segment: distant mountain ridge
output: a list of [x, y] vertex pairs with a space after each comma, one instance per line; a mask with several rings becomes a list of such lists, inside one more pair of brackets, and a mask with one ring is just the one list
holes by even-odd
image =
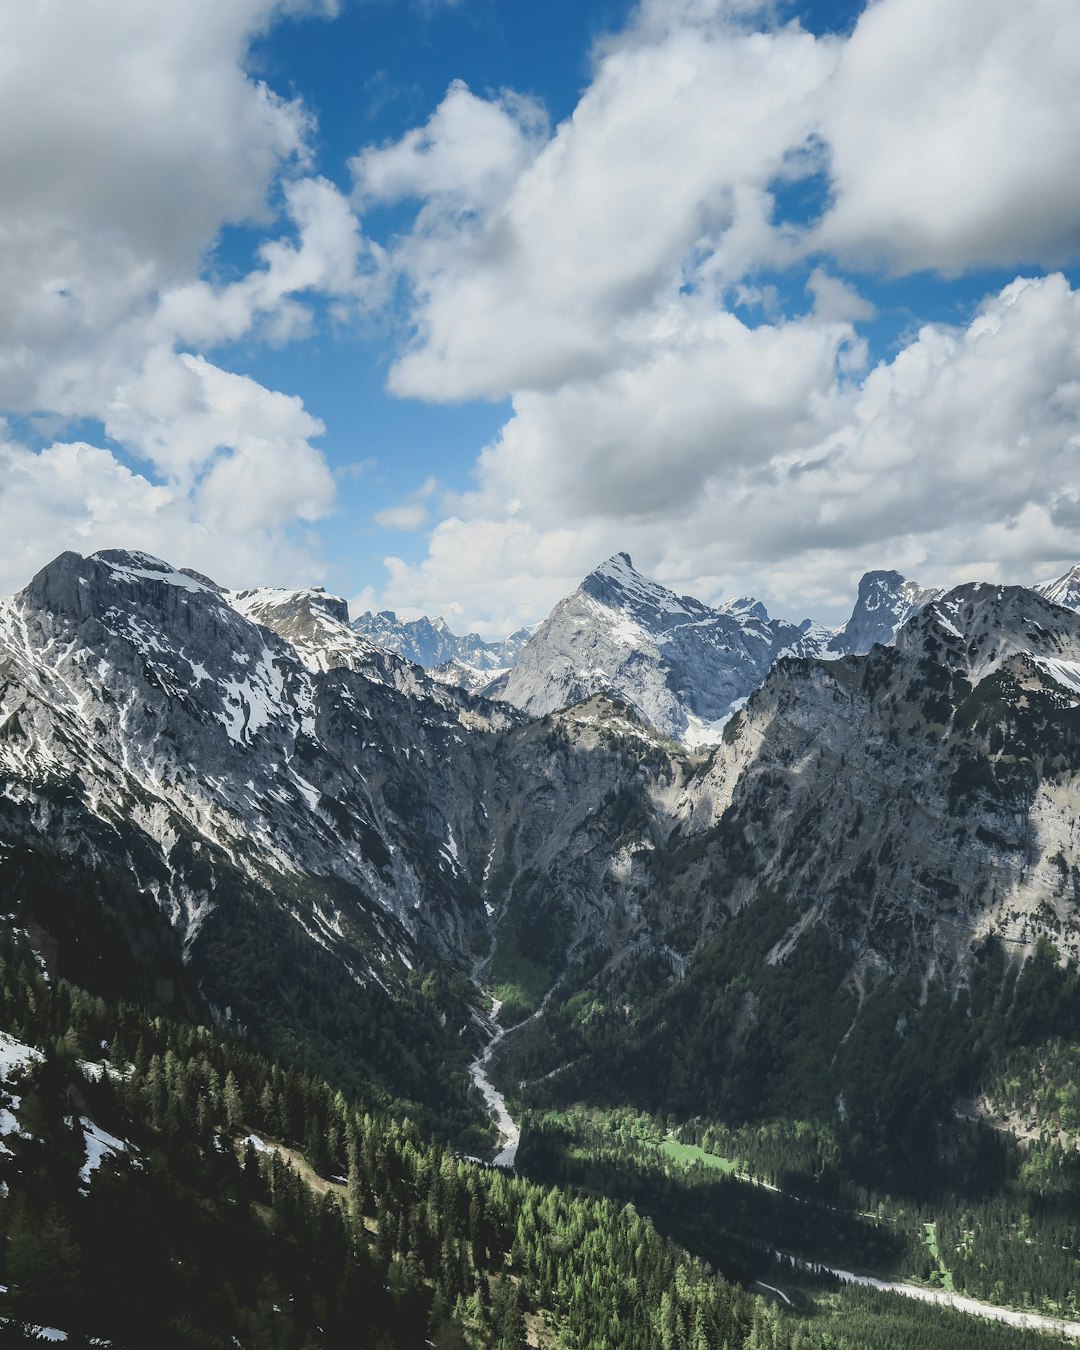
[[[436, 681], [506, 701], [535, 718], [603, 692], [628, 700], [660, 733], [693, 746], [715, 743], [729, 717], [761, 683], [776, 661], [787, 656], [829, 659], [868, 653], [875, 645], [890, 645], [903, 625], [944, 593], [941, 588], [923, 586], [888, 568], [863, 574], [849, 620], [835, 631], [807, 618], [798, 624], [772, 618], [760, 600], [744, 596], [711, 606], [689, 595], [679, 595], [636, 570], [628, 553], [620, 552], [598, 566], [533, 629], [522, 628], [500, 643], [486, 642], [475, 634], [455, 637], [442, 618], [402, 621], [391, 611], [363, 615], [351, 626], [371, 642], [425, 667]], [[1080, 610], [1080, 565], [1054, 581], [1032, 588], [1056, 603]]]
[[490, 671], [494, 673], [507, 669], [515, 663], [522, 647], [528, 641], [531, 631], [524, 626], [501, 641], [489, 642], [472, 632], [462, 636], [455, 635], [441, 616], [432, 619], [424, 616], [414, 620], [399, 619], [394, 611], [365, 612], [352, 621], [353, 630], [374, 644], [427, 669], [433, 669], [457, 663], [474, 671]]

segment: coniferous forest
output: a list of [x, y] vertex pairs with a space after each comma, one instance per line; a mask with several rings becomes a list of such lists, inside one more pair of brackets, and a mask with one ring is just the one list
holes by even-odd
[[[63, 980], [51, 983], [19, 942], [7, 942], [0, 968], [0, 1020], [10, 1036], [41, 1053], [12, 1079], [21, 1128], [1, 1160], [4, 1306], [10, 1343], [34, 1343], [39, 1328], [63, 1327], [72, 1345], [191, 1347], [520, 1347], [531, 1344], [600, 1349], [741, 1347], [777, 1350], [864, 1346], [1034, 1347], [1042, 1337], [821, 1280], [784, 1302], [752, 1294], [753, 1237], [800, 1241], [782, 1207], [741, 1210], [740, 1197], [678, 1168], [619, 1167], [642, 1149], [624, 1145], [634, 1128], [584, 1142], [576, 1168], [567, 1163], [545, 1127], [527, 1137], [521, 1169], [536, 1181], [469, 1162], [405, 1118], [389, 1114], [202, 1022], [90, 994]], [[837, 1215], [827, 1231], [811, 1221], [811, 1236], [836, 1256], [867, 1235]], [[87, 1153], [87, 1134], [107, 1142]]]

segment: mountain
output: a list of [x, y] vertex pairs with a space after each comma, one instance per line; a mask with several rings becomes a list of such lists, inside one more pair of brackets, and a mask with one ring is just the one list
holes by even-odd
[[[91, 927], [130, 988], [168, 987], [179, 1007], [205, 1003], [224, 1017], [350, 1081], [374, 1083], [444, 1114], [455, 1101], [458, 1127], [480, 1117], [466, 1103], [465, 1065], [482, 1028], [472, 1015], [478, 997], [467, 975], [495, 946], [494, 967], [537, 999], [595, 916], [621, 906], [635, 883], [611, 871], [627, 809], [619, 790], [639, 780], [641, 751], [655, 755], [644, 776], [664, 801], [681, 777], [650, 731], [623, 707], [604, 703], [545, 726], [529, 723], [510, 706], [475, 698], [372, 646], [348, 626], [343, 602], [320, 591], [250, 591], [231, 597], [213, 583], [144, 554], [112, 551], [86, 558], [64, 553], [0, 608], [0, 884], [57, 950], [57, 969], [97, 988], [105, 974], [86, 965]], [[546, 905], [542, 942], [534, 932], [540, 896]], [[417, 969], [444, 973], [421, 990]], [[63, 896], [79, 896], [80, 920]]]
[[1080, 946], [1080, 852], [1074, 807], [1080, 788], [1080, 616], [1030, 589], [971, 584], [934, 598], [901, 628], [892, 647], [877, 645], [865, 656], [781, 659], [725, 728], [722, 741], [678, 793], [675, 828], [659, 843], [627, 843], [641, 867], [653, 946], [635, 951], [613, 942], [587, 969], [568, 973], [545, 1013], [546, 1038], [500, 1052], [501, 1079], [536, 1083], [525, 1103], [535, 1111], [579, 1100], [619, 1100], [636, 1109], [749, 1120], [807, 1112], [845, 1140], [850, 1163], [869, 1186], [888, 1168], [892, 1186], [924, 1185], [958, 1097], [976, 1092], [993, 1054], [1080, 1032], [1070, 1004]]
[[[893, 574], [865, 582], [846, 641], [884, 634], [864, 655], [824, 650], [822, 630], [778, 623], [752, 598], [713, 608], [646, 580], [622, 554], [595, 571], [534, 635], [506, 686], [526, 675], [554, 706], [523, 711], [443, 683], [354, 630], [343, 601], [320, 590], [226, 592], [206, 578], [140, 553], [61, 554], [0, 610], [0, 1007], [36, 1086], [2, 1090], [0, 1174], [18, 1206], [0, 1211], [5, 1283], [39, 1319], [76, 1308], [120, 1327], [93, 1288], [117, 1289], [124, 1267], [90, 1236], [104, 1215], [157, 1213], [167, 1239], [145, 1257], [162, 1298], [182, 1309], [187, 1268], [229, 1270], [229, 1334], [255, 1345], [283, 1296], [305, 1306], [298, 1348], [330, 1307], [355, 1308], [350, 1282], [321, 1263], [357, 1242], [371, 1249], [375, 1323], [423, 1309], [403, 1344], [421, 1344], [446, 1322], [492, 1329], [488, 1307], [517, 1287], [540, 1309], [594, 1319], [555, 1258], [618, 1219], [627, 1260], [643, 1243], [640, 1214], [710, 1263], [780, 1289], [772, 1251], [919, 1277], [927, 1222], [969, 1294], [1062, 1310], [1079, 1279], [1068, 1226], [1080, 1187], [1072, 1162], [1080, 1039], [1080, 858], [1080, 614], [1035, 589], [971, 584], [928, 597]], [[614, 1200], [611, 1210], [567, 1211], [541, 1250], [532, 1222], [564, 1212], [502, 1176], [472, 1184], [468, 1163], [432, 1151], [431, 1135], [491, 1157], [495, 1133], [469, 1080], [470, 1062], [488, 1068], [522, 1125], [519, 1171]], [[709, 750], [681, 746], [657, 725], [693, 730], [695, 719], [724, 723]], [[641, 1323], [640, 1344], [668, 1344], [675, 1307]], [[276, 1234], [321, 1232], [306, 1265]], [[861, 1329], [852, 1344], [938, 1344], [919, 1332], [880, 1342]], [[759, 1307], [747, 1323], [732, 1344], [764, 1344]], [[613, 1328], [642, 1301], [629, 1283], [626, 1306], [604, 1311]], [[306, 1210], [308, 1184], [336, 1199]], [[314, 1171], [286, 1180], [285, 1158]], [[356, 1233], [333, 1237], [346, 1213]]]
[[[373, 643], [427, 668], [436, 681], [514, 704], [531, 716], [540, 716], [604, 690], [627, 699], [664, 735], [691, 745], [714, 744], [728, 715], [756, 688], [781, 654], [832, 656], [866, 653], [875, 643], [888, 644], [907, 620], [942, 592], [908, 580], [895, 571], [870, 571], [861, 578], [857, 600], [846, 626], [835, 632], [806, 619], [800, 626], [772, 619], [758, 600], [745, 596], [712, 608], [690, 596], [679, 596], [636, 571], [628, 555], [620, 552], [599, 567], [535, 629], [522, 628], [501, 643], [487, 643], [474, 634], [456, 638], [442, 618], [400, 621], [393, 612], [365, 613], [352, 626]], [[1080, 605], [1080, 581], [1074, 593]]]
[[770, 618], [760, 602], [744, 598], [714, 609], [691, 597], [679, 596], [638, 572], [627, 553], [617, 554], [591, 573], [574, 593], [559, 602], [523, 648], [499, 695], [534, 718], [606, 690], [630, 702], [663, 735], [692, 744], [717, 740], [724, 720], [749, 696], [781, 654], [817, 651], [818, 639], [807, 637], [810, 621], [798, 626]]
[[1076, 853], [1069, 798], [1079, 765], [1073, 758], [1080, 684], [1080, 615], [1060, 609], [1033, 590], [970, 583], [938, 596], [900, 629], [893, 646], [832, 662], [782, 662], [727, 730], [726, 741], [703, 777], [696, 812], [711, 799], [709, 820], [754, 837], [747, 875], [734, 886], [732, 905], [770, 885], [799, 895], [806, 911], [840, 931], [855, 933], [868, 961], [896, 971], [917, 968], [922, 973], [963, 967], [970, 939], [993, 931], [1020, 949], [1051, 933], [1063, 950], [1080, 954], [1080, 893], [1058, 861]]
[[1056, 580], [1041, 584], [1035, 588], [1049, 600], [1066, 608], [1080, 611], [1080, 565], [1076, 565]]
[[[439, 667], [446, 671], [455, 666], [467, 671], [497, 673], [512, 667], [530, 634], [530, 629], [521, 628], [502, 641], [489, 643], [473, 632], [461, 637], [453, 634], [442, 617], [401, 621], [393, 611], [367, 612], [352, 621], [354, 630], [377, 646], [427, 669]], [[444, 682], [457, 683], [447, 678]]]
[[900, 628], [926, 605], [943, 593], [939, 589], [927, 588], [905, 578], [895, 570], [868, 571], [860, 580], [857, 599], [851, 615], [845, 626], [832, 637], [828, 644], [828, 652], [846, 655], [867, 653], [876, 644], [887, 645], [892, 642]]

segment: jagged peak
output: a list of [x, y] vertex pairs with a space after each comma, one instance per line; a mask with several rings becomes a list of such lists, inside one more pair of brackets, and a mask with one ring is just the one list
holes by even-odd
[[634, 567], [631, 556], [628, 552], [620, 551], [602, 562], [590, 575], [619, 577], [629, 573], [640, 576]]
[[167, 562], [145, 552], [122, 550], [104, 550], [91, 555], [90, 561], [106, 565], [118, 579], [128, 581], [157, 581], [190, 592], [197, 592], [220, 595], [222, 590], [212, 581], [201, 579], [198, 574], [186, 569], [179, 569]]
[[578, 591], [609, 607], [631, 612], [646, 614], [652, 623], [669, 624], [683, 618], [698, 618], [710, 612], [703, 603], [689, 596], [680, 596], [660, 583], [645, 576], [635, 569], [629, 553], [619, 552], [603, 562], [582, 581]]
[[770, 616], [764, 604], [755, 598], [748, 596], [743, 596], [725, 601], [718, 607], [721, 612], [730, 614], [738, 618], [748, 618], [767, 622]]
[[1080, 659], [1080, 615], [1055, 603], [1034, 588], [981, 582], [962, 583], [936, 597], [897, 635], [896, 646], [900, 651], [944, 648], [953, 667], [964, 671], [976, 684], [1011, 657], [1024, 654], [1038, 662], [1064, 659], [1072, 663]]

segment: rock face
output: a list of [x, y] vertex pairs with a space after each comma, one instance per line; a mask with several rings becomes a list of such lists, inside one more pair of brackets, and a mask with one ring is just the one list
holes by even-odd
[[[260, 891], [303, 896], [287, 908], [308, 936], [334, 952], [361, 979], [425, 942], [457, 945], [459, 931], [482, 921], [480, 898], [436, 860], [452, 828], [465, 829], [452, 804], [462, 797], [448, 781], [434, 787], [462, 719], [491, 729], [508, 724], [504, 711], [489, 716], [365, 644], [348, 629], [340, 602], [319, 593], [249, 594], [232, 606], [222, 590], [145, 555], [107, 551], [88, 559], [65, 553], [0, 608], [2, 678], [0, 769], [25, 785], [69, 779], [79, 785], [71, 807], [135, 832], [161, 863], [154, 877], [141, 878], [167, 907], [189, 946], [196, 941], [226, 874]], [[450, 811], [414, 819], [403, 803], [427, 799], [425, 779]], [[32, 790], [24, 785], [19, 799], [33, 817]]]
[[832, 661], [782, 661], [729, 727], [725, 741], [685, 802], [690, 827], [701, 831], [723, 823], [724, 838], [737, 840], [739, 857], [725, 902], [733, 910], [769, 889], [798, 897], [802, 912], [791, 937], [793, 945], [814, 921], [824, 923], [864, 962], [891, 970], [962, 970], [972, 937], [994, 932], [1021, 954], [1043, 933], [1072, 955], [1080, 951], [1080, 617], [1025, 588], [967, 585], [933, 599], [899, 631], [894, 646]]
[[[869, 971], [962, 979], [972, 940], [992, 931], [1019, 954], [1045, 933], [1069, 954], [1080, 950], [1080, 614], [1033, 589], [970, 585], [924, 600], [887, 646], [823, 659], [821, 632], [775, 621], [752, 599], [712, 608], [645, 580], [622, 554], [591, 575], [541, 626], [507, 679], [507, 697], [525, 709], [473, 696], [374, 646], [349, 625], [345, 603], [320, 591], [253, 591], [231, 596], [206, 579], [139, 553], [107, 552], [88, 558], [64, 553], [0, 608], [0, 889], [17, 876], [66, 877], [80, 869], [105, 905], [124, 895], [166, 916], [206, 997], [224, 1011], [255, 981], [269, 1010], [287, 1029], [302, 1012], [275, 992], [283, 966], [317, 958], [303, 1016], [317, 1017], [328, 970], [377, 997], [397, 998], [414, 967], [448, 962], [467, 976], [490, 955], [496, 981], [527, 977], [535, 1001], [577, 954], [616, 980], [640, 961], [679, 980], [727, 918], [771, 894], [795, 908], [771, 957], [782, 962], [809, 934], [826, 932], [858, 981]], [[728, 717], [720, 741], [706, 753], [674, 743], [670, 735]], [[894, 616], [903, 581], [865, 586], [863, 613]], [[856, 646], [870, 634], [866, 623], [844, 630]], [[51, 885], [62, 908], [68, 883]]]
[[640, 824], [663, 833], [663, 808], [682, 772], [651, 731], [623, 709], [605, 703], [547, 724], [530, 724], [512, 707], [476, 699], [363, 640], [348, 624], [344, 602], [319, 591], [254, 591], [231, 597], [212, 583], [143, 554], [107, 551], [88, 558], [64, 553], [0, 608], [0, 889], [14, 884], [12, 867], [80, 874], [106, 907], [121, 892], [167, 916], [213, 1005], [225, 1010], [255, 981], [262, 1005], [287, 1028], [301, 1012], [276, 994], [277, 963], [318, 957], [321, 985], [331, 967], [370, 992], [401, 990], [415, 964], [447, 960], [464, 972], [490, 951], [505, 911], [550, 924], [547, 959], [553, 973], [594, 915], [631, 904], [641, 879], [623, 875], [624, 782], [657, 797]]
[[893, 570], [869, 571], [861, 578], [856, 602], [848, 622], [828, 643], [828, 652], [842, 655], [865, 654], [876, 644], [887, 645], [893, 641], [898, 631], [909, 619], [943, 592], [936, 589], [923, 587]]
[[662, 735], [694, 744], [717, 739], [724, 720], [756, 689], [781, 653], [810, 654], [818, 650], [819, 639], [808, 635], [809, 621], [799, 626], [770, 618], [761, 603], [745, 598], [714, 609], [691, 597], [677, 595], [636, 571], [628, 555], [620, 552], [589, 575], [574, 593], [559, 603], [532, 636], [506, 680], [501, 697], [535, 718], [604, 690], [629, 701]]

